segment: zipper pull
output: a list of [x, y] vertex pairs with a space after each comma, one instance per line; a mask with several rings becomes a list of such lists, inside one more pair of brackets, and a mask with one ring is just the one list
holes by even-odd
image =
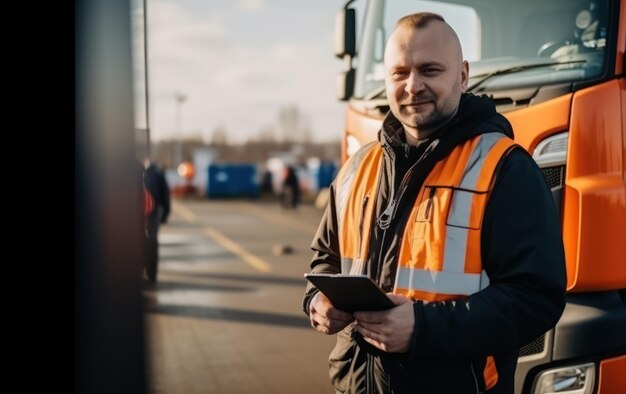
[[388, 203], [388, 205], [380, 216], [377, 220], [379, 227], [383, 230], [387, 229], [390, 225], [393, 213], [394, 212], [395, 202], [393, 199], [389, 205]]
[[361, 258], [361, 252], [363, 237], [365, 236], [363, 233], [363, 228], [366, 210], [369, 198], [369, 195], [366, 195], [363, 200], [361, 215], [359, 226], [358, 248], [357, 251], [357, 258]]

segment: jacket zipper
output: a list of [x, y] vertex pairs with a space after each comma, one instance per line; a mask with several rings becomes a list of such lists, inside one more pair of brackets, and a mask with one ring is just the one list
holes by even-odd
[[381, 229], [385, 230], [389, 227], [390, 223], [396, 212], [397, 206], [401, 196], [403, 195], [405, 191], [408, 186], [408, 181], [405, 181], [410, 173], [412, 173], [412, 169], [415, 167], [415, 163], [407, 172], [404, 177], [400, 184], [398, 193], [392, 199], [391, 203], [387, 205], [387, 206], [381, 215], [378, 219], [378, 224]]
[[408, 184], [417, 165], [421, 163], [424, 158], [438, 145], [439, 141], [435, 139], [429, 146], [420, 157], [406, 172], [399, 186], [398, 191], [393, 197], [391, 203], [387, 205], [387, 206], [377, 221], [380, 228], [386, 230], [389, 226], [392, 219], [395, 215], [399, 201], [408, 187]]
[[473, 367], [473, 363], [471, 361], [470, 364], [471, 370], [475, 385], [476, 391], [477, 394], [482, 394], [482, 393], [479, 388], [478, 381], [477, 377], [476, 376], [475, 371]]
[[[408, 186], [409, 181], [415, 168], [420, 164], [429, 153], [433, 151], [435, 147], [439, 144], [439, 140], [434, 140], [427, 148], [420, 157], [407, 171], [400, 184], [398, 193], [392, 198], [392, 202], [386, 207], [382, 215], [377, 220], [378, 225], [383, 231], [380, 244], [383, 246], [386, 238], [386, 232], [396, 212], [398, 203], [401, 199]], [[379, 283], [381, 273], [383, 253], [379, 253], [377, 265], [376, 282]], [[402, 229], [397, 235], [402, 238], [404, 230]], [[399, 250], [398, 249], [395, 254], [396, 261], [399, 254]]]
[[357, 259], [360, 259], [361, 255], [361, 253], [362, 241], [364, 237], [363, 232], [363, 228], [365, 217], [366, 208], [368, 203], [369, 197], [370, 196], [366, 195], [363, 201], [361, 215], [359, 227], [358, 245], [357, 254]]
[[373, 355], [367, 354], [367, 371], [366, 388], [366, 392], [368, 393], [375, 394], [373, 384], [373, 366], [372, 359]]
[[[408, 184], [413, 172], [416, 167], [438, 144], [440, 140], [434, 140], [428, 147], [420, 157], [407, 171], [402, 180], [399, 187], [398, 193], [392, 198], [392, 202], [386, 207], [381, 216], [377, 218], [377, 223], [383, 231], [383, 234], [381, 240], [381, 245], [383, 245], [386, 237], [386, 232], [396, 212], [398, 203], [408, 187]], [[373, 368], [371, 359], [371, 355], [367, 354], [366, 391], [368, 393], [373, 393]], [[376, 283], [379, 283], [381, 272], [380, 266], [383, 257], [383, 253], [379, 253], [378, 260], [378, 269], [376, 275]], [[399, 250], [398, 249], [395, 254], [396, 261], [399, 254]], [[367, 196], [363, 204], [363, 208], [365, 208], [367, 201]], [[399, 237], [402, 237], [404, 231], [402, 229]], [[360, 238], [359, 240], [359, 255], [360, 253]], [[361, 219], [361, 226], [362, 228], [363, 217]], [[394, 181], [392, 178], [392, 188]], [[393, 247], [395, 242], [391, 242]]]

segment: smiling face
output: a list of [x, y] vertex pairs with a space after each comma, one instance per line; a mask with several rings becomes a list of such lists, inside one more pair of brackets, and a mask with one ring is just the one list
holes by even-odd
[[414, 27], [407, 24], [398, 26], [389, 39], [385, 52], [386, 90], [391, 112], [403, 125], [409, 143], [426, 137], [453, 117], [457, 111], [461, 94], [467, 90], [469, 64], [462, 60], [462, 53], [458, 38], [450, 26], [440, 20], [432, 20], [423, 27]]

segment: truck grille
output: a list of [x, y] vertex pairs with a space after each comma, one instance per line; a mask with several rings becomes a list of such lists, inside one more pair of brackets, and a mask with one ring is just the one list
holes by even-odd
[[527, 356], [542, 353], [544, 349], [545, 345], [545, 334], [528, 344], [524, 346], [520, 349], [519, 357]]
[[557, 187], [563, 187], [564, 185], [565, 170], [565, 166], [556, 166], [558, 167], [553, 167], [541, 168], [547, 183], [550, 189], [553, 189]]

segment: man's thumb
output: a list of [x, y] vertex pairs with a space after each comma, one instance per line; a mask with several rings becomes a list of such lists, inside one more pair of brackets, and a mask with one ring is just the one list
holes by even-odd
[[385, 294], [390, 298], [395, 305], [400, 305], [409, 302], [411, 302], [411, 300], [405, 296], [391, 293], [390, 293]]

